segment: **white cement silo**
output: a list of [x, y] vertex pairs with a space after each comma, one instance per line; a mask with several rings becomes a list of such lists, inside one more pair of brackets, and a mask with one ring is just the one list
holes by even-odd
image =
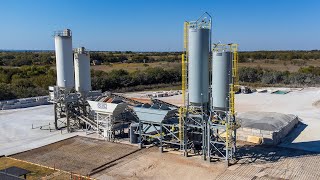
[[81, 48], [77, 48], [74, 55], [74, 60], [75, 80], [75, 90], [81, 93], [86, 93], [90, 91], [91, 89], [91, 83], [90, 64], [90, 56], [88, 52], [86, 51], [84, 47], [79, 47]]
[[57, 80], [57, 86], [63, 88], [67, 90], [71, 90], [74, 86], [74, 74], [73, 61], [72, 40], [71, 31], [70, 29], [66, 29], [66, 30], [58, 32], [56, 32], [54, 36], [55, 40], [55, 50], [56, 60]]

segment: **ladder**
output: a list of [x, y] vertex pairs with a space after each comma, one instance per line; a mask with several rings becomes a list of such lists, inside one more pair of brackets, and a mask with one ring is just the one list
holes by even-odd
[[187, 65], [188, 61], [186, 60], [188, 60], [187, 55], [188, 57], [188, 36], [189, 22], [184, 22], [184, 52], [182, 55], [182, 63], [181, 61], [182, 67], [182, 92], [183, 104], [179, 109], [179, 136], [181, 147], [181, 149], [183, 149], [184, 143], [184, 119], [186, 112], [186, 108], [188, 101], [187, 97], [187, 93], [188, 75]]
[[184, 53], [182, 55], [182, 87], [183, 105], [186, 106], [187, 104], [187, 96], [186, 92], [188, 88], [188, 68], [188, 36], [189, 22], [185, 22], [184, 25]]
[[235, 112], [235, 93], [238, 89], [238, 84], [239, 80], [238, 73], [238, 44], [230, 44], [230, 50], [231, 50], [233, 54], [232, 59], [232, 82], [230, 85], [230, 93], [229, 91], [230, 96], [229, 100], [230, 110], [231, 115], [234, 116]]
[[231, 49], [233, 53], [232, 66], [232, 72], [233, 82], [234, 86], [238, 86], [239, 84], [238, 68], [238, 44], [231, 44]]
[[[234, 121], [235, 115], [235, 93], [238, 89], [238, 81], [239, 83], [238, 75], [238, 44], [230, 44], [230, 50], [232, 53], [232, 81], [230, 85], [229, 100], [229, 116], [227, 117], [226, 130], [226, 140], [225, 144], [226, 148], [226, 157], [227, 159], [232, 158], [234, 149], [235, 147], [235, 130], [236, 126]], [[233, 133], [234, 130], [234, 135]]]

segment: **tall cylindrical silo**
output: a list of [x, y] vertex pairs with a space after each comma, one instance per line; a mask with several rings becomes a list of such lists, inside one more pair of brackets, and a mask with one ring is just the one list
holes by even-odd
[[81, 47], [76, 50], [74, 57], [75, 78], [75, 87], [76, 91], [83, 93], [86, 93], [90, 91], [91, 89], [91, 83], [90, 64], [90, 56], [88, 52], [86, 51], [84, 47]]
[[228, 110], [229, 100], [230, 83], [232, 83], [232, 52], [213, 52], [212, 59], [212, 106], [214, 110]]
[[188, 40], [188, 80], [189, 102], [192, 104], [197, 105], [204, 104], [208, 103], [209, 99], [209, 47], [210, 29], [195, 27], [189, 27]]
[[72, 41], [71, 30], [67, 29], [65, 31], [59, 32], [55, 34], [55, 48], [56, 60], [57, 80], [57, 86], [64, 88], [68, 90], [72, 89], [74, 86], [74, 75], [73, 60]]

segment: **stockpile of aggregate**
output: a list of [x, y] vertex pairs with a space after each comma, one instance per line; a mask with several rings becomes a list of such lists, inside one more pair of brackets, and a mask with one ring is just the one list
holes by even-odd
[[251, 112], [246, 112], [239, 115], [238, 118], [239, 119], [241, 123], [241, 127], [244, 127], [257, 129], [269, 131], [279, 131], [284, 127], [288, 125], [292, 120], [296, 118], [296, 116], [291, 114], [285, 114], [273, 112], [259, 112], [249, 111]]

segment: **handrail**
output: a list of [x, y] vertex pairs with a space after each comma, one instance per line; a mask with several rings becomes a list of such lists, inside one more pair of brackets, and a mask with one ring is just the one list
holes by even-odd
[[[203, 13], [196, 21], [190, 21], [189, 23], [189, 27], [199, 29], [212, 29], [212, 16], [207, 12]], [[208, 18], [209, 19], [208, 21], [204, 21]], [[206, 15], [209, 17], [204, 16]], [[203, 19], [202, 20], [202, 21], [199, 20]]]
[[71, 30], [67, 29], [66, 30], [54, 31], [53, 36], [57, 36], [70, 37], [72, 36], [72, 34]]

